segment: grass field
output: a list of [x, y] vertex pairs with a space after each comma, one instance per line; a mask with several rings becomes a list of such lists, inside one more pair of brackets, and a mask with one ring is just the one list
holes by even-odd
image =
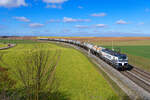
[[13, 44], [22, 43], [37, 43], [37, 42], [32, 40], [28, 40], [18, 39], [19, 40], [15, 39], [0, 39], [0, 43], [15, 43]]
[[1, 43], [0, 44], [0, 48], [5, 47], [7, 47], [9, 45]]
[[[105, 80], [102, 74], [99, 74], [99, 71], [97, 71], [93, 64], [88, 60], [88, 58], [78, 51], [77, 51], [74, 49], [66, 47], [57, 46], [54, 44], [47, 43], [43, 43], [44, 46], [43, 50], [50, 50], [53, 54], [57, 49], [61, 50], [61, 56], [59, 64], [57, 65], [56, 72], [56, 79], [58, 80], [59, 84], [58, 91], [63, 94], [64, 94], [62, 98], [59, 100], [99, 100], [97, 99], [104, 100], [121, 100], [121, 98], [108, 82], [108, 81]], [[23, 52], [34, 47], [34, 45], [38, 45], [39, 44], [28, 43], [24, 42], [26, 43], [21, 43], [16, 46], [16, 47], [6, 50], [0, 51], [6, 53], [4, 57], [4, 61], [5, 59], [6, 63], [9, 63], [9, 73], [11, 73], [11, 76], [14, 80], [15, 78], [15, 77], [12, 72], [15, 68], [12, 66], [16, 63], [13, 62], [15, 57], [18, 57], [22, 55], [22, 51]], [[22, 84], [17, 83], [15, 86], [15, 88], [17, 88]], [[57, 82], [56, 86], [58, 84]]]
[[103, 41], [100, 40], [98, 41], [90, 41], [93, 43], [97, 45], [106, 46], [112, 46], [112, 44], [113, 42], [113, 45], [118, 46], [150, 46], [150, 40], [124, 40], [114, 41], [116, 40], [110, 41], [105, 41], [101, 40]]
[[[150, 51], [149, 53], [150, 49], [150, 46], [116, 46], [113, 48], [119, 48], [123, 51], [122, 52], [128, 53], [130, 55], [137, 56], [144, 57], [148, 59], [150, 59]], [[107, 46], [106, 45], [106, 47], [107, 47]], [[110, 46], [110, 48], [111, 48], [111, 47]]]

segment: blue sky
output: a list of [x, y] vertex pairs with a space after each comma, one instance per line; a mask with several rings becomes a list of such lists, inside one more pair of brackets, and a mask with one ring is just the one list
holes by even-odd
[[150, 36], [150, 0], [0, 0], [0, 35], [7, 35], [28, 36]]

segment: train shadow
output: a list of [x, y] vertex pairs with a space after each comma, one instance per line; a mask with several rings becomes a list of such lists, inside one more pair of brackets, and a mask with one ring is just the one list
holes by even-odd
[[133, 69], [134, 67], [132, 65], [128, 65], [128, 69], [127, 70], [129, 71]]
[[126, 68], [118, 69], [120, 71], [131, 71], [134, 67], [132, 65], [128, 65]]

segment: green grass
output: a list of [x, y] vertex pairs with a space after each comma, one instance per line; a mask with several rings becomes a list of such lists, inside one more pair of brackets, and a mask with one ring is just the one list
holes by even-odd
[[16, 44], [21, 43], [38, 43], [36, 41], [30, 40], [23, 40], [19, 39], [21, 40], [9, 39], [0, 39], [0, 43], [12, 43]]
[[1, 43], [0, 44], [0, 48], [5, 47], [7, 47], [9, 45]]
[[111, 97], [114, 97], [114, 99], [118, 99], [117, 95], [115, 94], [109, 85], [102, 76], [103, 75], [99, 75], [99, 74], [94, 68], [94, 67], [88, 60], [84, 55], [77, 51], [73, 49], [69, 49], [71, 50], [65, 50], [67, 51], [63, 52], [61, 60], [59, 64], [62, 67], [59, 67], [58, 65], [56, 75], [57, 73], [58, 77], [61, 81], [60, 83], [62, 87], [58, 89], [60, 89], [60, 91], [68, 91], [68, 93], [72, 95], [72, 100], [90, 100], [94, 98], [95, 99], [99, 99], [99, 98], [103, 100], [107, 99], [111, 99]]
[[[150, 59], [150, 51], [149, 53], [150, 49], [150, 46], [116, 46], [113, 48], [120, 48], [121, 50], [121, 52], [127, 53], [131, 55], [143, 57]], [[112, 47], [104, 46], [110, 48]]]
[[[113, 44], [116, 46], [150, 46], [150, 40], [120, 40], [116, 41], [118, 40], [113, 40]], [[97, 45], [106, 46], [111, 46], [112, 45], [112, 41], [106, 41], [108, 40], [104, 41], [105, 40], [93, 41], [91, 39], [90, 43], [91, 42]]]
[[[120, 98], [117, 94], [113, 89], [109, 83], [105, 80], [102, 74], [99, 74], [99, 72], [89, 60], [88, 58], [83, 55], [83, 54], [76, 50], [75, 49], [58, 46], [57, 46], [54, 44], [47, 43], [43, 43], [44, 47], [43, 50], [50, 50], [53, 54], [57, 48], [61, 50], [61, 58], [59, 63], [56, 69], [56, 79], [58, 80], [59, 84], [58, 91], [59, 91], [66, 94], [70, 100], [114, 100], [120, 100]], [[21, 56], [23, 52], [34, 47], [34, 45], [38, 45], [37, 44], [27, 43], [22, 43], [20, 44], [19, 44], [15, 47], [7, 50], [3, 50], [0, 52], [5, 52], [4, 60], [8, 63], [9, 63], [9, 67], [11, 75], [12, 78], [15, 79], [15, 77], [12, 72], [15, 68], [13, 67], [14, 63], [13, 61], [15, 57], [17, 57]], [[16, 83], [16, 87], [18, 87], [20, 86], [19, 82], [17, 85]]]

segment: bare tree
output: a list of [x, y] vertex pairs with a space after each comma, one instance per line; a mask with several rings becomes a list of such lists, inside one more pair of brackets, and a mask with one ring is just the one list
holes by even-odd
[[56, 50], [54, 54], [54, 52], [51, 52], [47, 49], [43, 49], [43, 46], [39, 45], [37, 45], [34, 49], [30, 49], [24, 52], [22, 56], [22, 57], [17, 58], [15, 61], [16, 65], [15, 64], [16, 70], [15, 74], [17, 77], [19, 81], [20, 79], [21, 85], [22, 83], [24, 88], [25, 94], [25, 98], [23, 99], [30, 100], [39, 100], [41, 93], [45, 92], [45, 91], [50, 93], [52, 86], [53, 82], [55, 81], [55, 77], [54, 76], [56, 67], [60, 58], [60, 54], [61, 54], [60, 50]]

